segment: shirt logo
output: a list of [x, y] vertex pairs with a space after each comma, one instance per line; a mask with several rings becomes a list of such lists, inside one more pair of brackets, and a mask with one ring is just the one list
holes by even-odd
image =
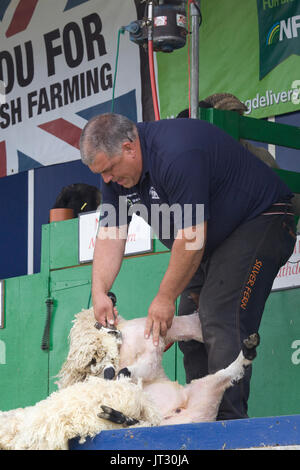
[[129, 207], [135, 204], [140, 202], [140, 198], [138, 194], [139, 193], [133, 192], [135, 193], [128, 194], [127, 197], [127, 203], [128, 207]]
[[151, 199], [155, 199], [159, 200], [160, 199], [154, 187], [152, 186], [151, 185], [149, 192], [149, 196], [150, 194]]

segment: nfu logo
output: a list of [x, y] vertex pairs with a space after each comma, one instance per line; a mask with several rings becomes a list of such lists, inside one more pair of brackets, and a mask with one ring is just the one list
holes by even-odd
[[286, 20], [282, 20], [275, 23], [270, 29], [267, 35], [266, 44], [269, 45], [288, 39], [298, 38], [298, 29], [300, 29], [300, 15], [295, 16], [291, 17]]

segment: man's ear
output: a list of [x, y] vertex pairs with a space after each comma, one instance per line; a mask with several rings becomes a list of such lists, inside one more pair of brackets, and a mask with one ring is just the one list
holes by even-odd
[[128, 141], [130, 140], [123, 142], [122, 145], [122, 150], [126, 152], [130, 152], [134, 150], [135, 148], [135, 142], [133, 141]]

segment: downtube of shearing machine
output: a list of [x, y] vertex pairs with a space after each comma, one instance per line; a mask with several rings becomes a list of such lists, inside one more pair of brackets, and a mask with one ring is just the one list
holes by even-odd
[[153, 41], [153, 3], [151, 0], [148, 5], [148, 54], [149, 68], [151, 87], [153, 103], [154, 110], [155, 120], [160, 120], [160, 115], [158, 101], [156, 85], [155, 70], [154, 64]]

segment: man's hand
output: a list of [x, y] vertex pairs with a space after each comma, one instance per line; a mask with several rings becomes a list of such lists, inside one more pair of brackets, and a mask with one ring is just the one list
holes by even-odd
[[94, 314], [95, 318], [102, 326], [113, 325], [116, 323], [117, 310], [113, 306], [111, 299], [104, 293], [97, 294], [97, 299], [94, 299], [93, 303], [94, 307]]
[[107, 326], [107, 324], [115, 324], [113, 311], [113, 305], [111, 300], [106, 294], [111, 288], [117, 276], [120, 269], [124, 253], [126, 238], [126, 225], [120, 228], [116, 227], [108, 228], [100, 227], [97, 237], [94, 252], [92, 278], [92, 292], [94, 312], [95, 319], [103, 326]]
[[159, 335], [166, 336], [167, 330], [171, 327], [173, 319], [175, 312], [175, 303], [173, 299], [167, 296], [160, 294], [158, 294], [152, 302], [148, 311], [148, 316], [146, 321], [145, 332], [144, 331], [145, 338], [149, 338], [151, 331], [152, 331], [154, 345], [157, 346], [159, 341]]

